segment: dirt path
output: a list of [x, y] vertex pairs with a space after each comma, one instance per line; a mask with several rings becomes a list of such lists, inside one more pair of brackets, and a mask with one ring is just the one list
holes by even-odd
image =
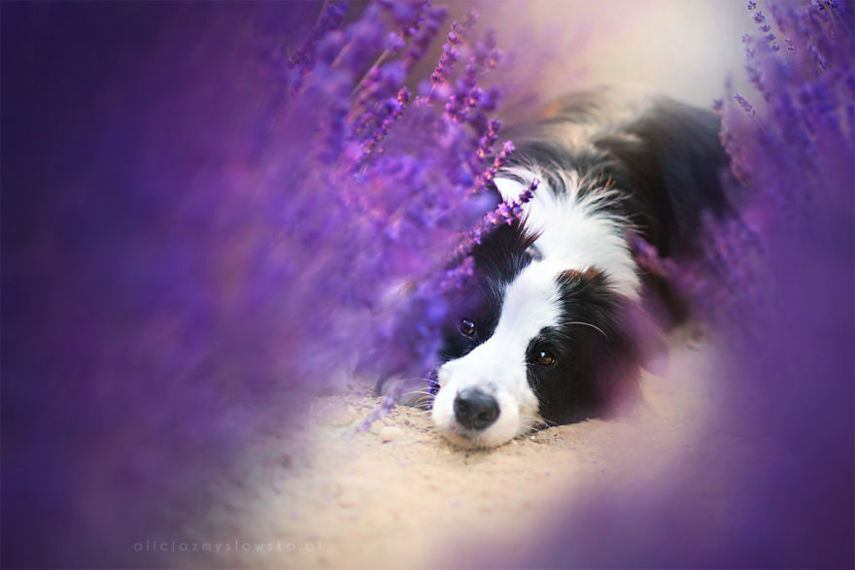
[[463, 451], [454, 448], [433, 432], [425, 412], [400, 406], [366, 432], [353, 430], [377, 403], [376, 398], [339, 396], [316, 399], [300, 429], [271, 434], [248, 453], [244, 477], [222, 484], [215, 496], [222, 497], [204, 526], [187, 530], [187, 539], [211, 544], [211, 552], [184, 558], [180, 563], [203, 566], [306, 568], [429, 568], [445, 566], [457, 547], [483, 543], [510, 547], [526, 545], [546, 520], [572, 505], [574, 496], [583, 496], [585, 486], [631, 472], [633, 484], [644, 485], [655, 481], [680, 459], [680, 452], [696, 443], [706, 408], [710, 358], [705, 351], [683, 349], [673, 352], [667, 376], [646, 375], [643, 381], [644, 402], [630, 417], [609, 421], [595, 420], [547, 429], [491, 451]]

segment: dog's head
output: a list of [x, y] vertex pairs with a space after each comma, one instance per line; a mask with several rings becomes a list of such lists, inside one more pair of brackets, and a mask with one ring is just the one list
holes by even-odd
[[521, 223], [499, 228], [473, 252], [476, 263], [476, 302], [460, 311], [446, 327], [438, 377], [440, 389], [433, 403], [432, 417], [439, 432], [463, 447], [490, 447], [500, 445], [538, 425], [568, 423], [604, 412], [616, 400], [617, 393], [632, 385], [631, 363], [635, 350], [625, 321], [627, 300], [615, 290], [606, 273], [593, 265], [582, 270], [567, 270], [539, 252], [534, 237], [527, 235]]

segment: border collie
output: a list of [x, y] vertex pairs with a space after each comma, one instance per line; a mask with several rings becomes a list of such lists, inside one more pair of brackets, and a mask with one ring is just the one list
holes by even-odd
[[540, 181], [519, 222], [498, 228], [474, 250], [478, 301], [456, 316], [445, 332], [432, 415], [436, 430], [461, 447], [496, 447], [539, 426], [569, 423], [612, 413], [637, 390], [637, 380], [644, 355], [645, 335], [637, 326], [643, 300], [658, 296], [669, 310], [669, 325], [686, 319], [688, 309], [660, 278], [645, 273], [636, 263], [630, 242], [637, 235], [656, 247], [661, 255], [680, 260], [699, 254], [700, 213], [705, 209], [720, 215], [727, 207], [719, 179], [728, 162], [719, 141], [719, 120], [716, 114], [663, 97], [648, 97], [631, 103], [617, 91], [599, 90], [575, 93], [549, 106], [536, 122], [507, 132], [516, 148], [507, 165], [496, 175], [494, 190], [504, 201], [514, 200], [535, 181]]

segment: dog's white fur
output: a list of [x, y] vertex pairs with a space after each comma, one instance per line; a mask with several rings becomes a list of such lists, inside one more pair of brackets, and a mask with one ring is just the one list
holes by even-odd
[[593, 266], [606, 273], [613, 288], [617, 292], [633, 300], [639, 299], [640, 279], [634, 259], [623, 234], [628, 224], [608, 214], [596, 211], [595, 207], [599, 201], [615, 199], [618, 194], [606, 188], [582, 198], [578, 194], [579, 182], [575, 172], [560, 173], [565, 191], [557, 194], [543, 181], [544, 177], [537, 171], [518, 169], [508, 169], [511, 173], [522, 179], [524, 183], [508, 178], [497, 177], [496, 185], [504, 201], [512, 202], [535, 180], [541, 180], [532, 200], [523, 206], [522, 217], [529, 232], [538, 235], [535, 245], [545, 260], [562, 267], [558, 271], [573, 270], [584, 271]]

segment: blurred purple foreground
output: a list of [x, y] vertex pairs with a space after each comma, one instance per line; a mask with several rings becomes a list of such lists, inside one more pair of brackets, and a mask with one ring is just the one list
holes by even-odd
[[[333, 3], [154, 4], [3, 4], [3, 516], [3, 557], [12, 566], [122, 565], [134, 537], [169, 528], [166, 516], [204, 503], [205, 480], [234, 461], [243, 444], [266, 424], [281, 425], [300, 410], [307, 394], [343, 388], [341, 369], [357, 364], [368, 377], [396, 374], [416, 378], [431, 370], [440, 324], [451, 301], [438, 293], [468, 275], [461, 233], [496, 204], [478, 195], [499, 161], [496, 89], [480, 88], [481, 79], [501, 57], [490, 35], [474, 35], [474, 16], [452, 24], [447, 10], [423, 2], [344, 5]], [[424, 60], [435, 36], [447, 34], [449, 46], [439, 63]], [[460, 245], [457, 266], [449, 263], [454, 245]]]

